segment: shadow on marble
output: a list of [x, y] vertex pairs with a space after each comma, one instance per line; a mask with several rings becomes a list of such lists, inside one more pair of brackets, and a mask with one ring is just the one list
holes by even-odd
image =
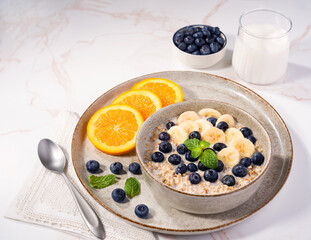
[[283, 81], [279, 82], [282, 84], [282, 83], [293, 82], [301, 80], [302, 78], [306, 78], [307, 76], [311, 76], [311, 69], [297, 64], [291, 63], [288, 64], [288, 68], [286, 74], [286, 75], [283, 80]]

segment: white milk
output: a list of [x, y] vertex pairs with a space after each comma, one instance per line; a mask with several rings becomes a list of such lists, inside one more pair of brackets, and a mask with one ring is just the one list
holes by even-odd
[[[287, 33], [284, 36], [285, 30], [279, 27], [269, 24], [251, 24], [244, 27], [245, 31], [241, 28], [236, 39], [233, 55], [232, 64], [239, 77], [248, 82], [258, 84], [269, 84], [275, 82], [283, 76], [286, 70], [288, 62], [289, 46], [289, 42]], [[278, 37], [283, 35], [283, 37]]]

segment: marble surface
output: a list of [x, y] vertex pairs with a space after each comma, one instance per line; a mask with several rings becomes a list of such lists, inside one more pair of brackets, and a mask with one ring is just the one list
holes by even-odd
[[[37, 160], [36, 149], [39, 139], [51, 136], [59, 113], [64, 110], [71, 110], [82, 114], [86, 107], [103, 93], [118, 84], [134, 77], [153, 72], [172, 70], [193, 70], [177, 61], [172, 55], [171, 36], [179, 28], [189, 24], [199, 23], [217, 25], [225, 32], [228, 38], [228, 50], [224, 59], [215, 66], [200, 71], [215, 74], [226, 77], [243, 84], [257, 92], [274, 106], [286, 122], [292, 135], [294, 147], [294, 161], [291, 174], [283, 189], [270, 204], [249, 219], [226, 230], [205, 235], [192, 237], [157, 235], [158, 239], [211, 239], [215, 240], [244, 239], [311, 239], [311, 194], [309, 173], [311, 169], [311, 130], [310, 126], [311, 108], [311, 24], [310, 20], [311, 2], [306, 0], [290, 1], [247, 0], [187, 1], [138, 1], [109, 1], [86, 0], [42, 1], [38, 0], [20, 1], [1, 0], [0, 5], [0, 103], [1, 118], [0, 131], [1, 173], [0, 214], [2, 216], [30, 173], [33, 165]], [[291, 37], [292, 42], [287, 73], [284, 78], [275, 84], [267, 86], [258, 86], [247, 84], [238, 78], [231, 66], [231, 60], [234, 41], [238, 26], [238, 18], [245, 11], [254, 8], [270, 8], [278, 10], [289, 16], [293, 22]], [[79, 239], [79, 238], [41, 227], [13, 222], [0, 217], [0, 239], [44, 239]]]

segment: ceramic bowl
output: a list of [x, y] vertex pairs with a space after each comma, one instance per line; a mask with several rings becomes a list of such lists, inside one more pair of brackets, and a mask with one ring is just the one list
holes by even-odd
[[222, 47], [218, 52], [209, 54], [207, 55], [194, 55], [190, 53], [185, 52], [181, 50], [175, 45], [174, 40], [175, 35], [181, 30], [185, 29], [189, 27], [202, 27], [206, 25], [191, 25], [180, 29], [174, 33], [172, 40], [173, 46], [173, 51], [177, 59], [178, 59], [184, 64], [190, 67], [198, 69], [207, 68], [212, 66], [219, 62], [224, 56], [225, 54], [226, 49], [227, 39], [224, 33], [222, 32], [221, 31], [221, 35], [224, 39], [224, 43]]
[[[158, 201], [159, 202], [169, 205], [174, 208], [187, 212], [199, 214], [210, 214], [222, 212], [232, 209], [242, 204], [253, 195], [261, 183], [271, 160], [271, 140], [265, 128], [250, 114], [239, 108], [222, 102], [206, 100], [191, 100], [167, 106], [156, 112], [147, 119], [142, 126], [138, 134], [136, 144], [136, 152], [142, 167], [143, 173], [148, 186], [151, 190]], [[252, 181], [246, 185], [233, 191], [214, 195], [210, 194], [201, 195], [188, 193], [177, 190], [159, 181], [148, 169], [145, 165], [146, 161], [151, 161], [150, 157], [156, 144], [154, 134], [156, 128], [161, 124], [165, 124], [169, 120], [180, 115], [182, 113], [189, 110], [198, 112], [201, 109], [207, 107], [214, 108], [223, 113], [231, 114], [235, 120], [243, 125], [251, 128], [258, 142], [263, 150], [263, 154], [265, 159], [261, 173]]]

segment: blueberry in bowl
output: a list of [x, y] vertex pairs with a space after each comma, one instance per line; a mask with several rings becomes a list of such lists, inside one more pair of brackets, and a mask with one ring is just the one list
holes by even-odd
[[224, 57], [225, 53], [225, 48], [227, 43], [227, 39], [224, 33], [217, 26], [213, 26], [197, 24], [198, 25], [192, 25], [186, 26], [176, 31], [173, 36], [173, 40], [174, 50], [177, 57], [184, 64], [194, 68], [207, 68], [217, 63]]

